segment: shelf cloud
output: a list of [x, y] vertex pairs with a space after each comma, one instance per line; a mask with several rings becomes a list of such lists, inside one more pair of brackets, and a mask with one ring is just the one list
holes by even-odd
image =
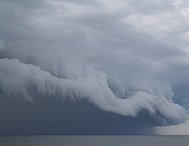
[[75, 100], [85, 99], [90, 102], [103, 111], [111, 112], [119, 115], [137, 117], [140, 111], [146, 111], [162, 125], [173, 124], [178, 124], [185, 121], [189, 107], [188, 93], [189, 85], [189, 67], [188, 40], [189, 8], [186, 0], [172, 0], [168, 1], [156, 0], [157, 1], [146, 0], [142, 3], [137, 0], [61, 0], [42, 0], [26, 2], [23, 0], [0, 0], [0, 90], [1, 96], [8, 98], [19, 98], [35, 104], [35, 97], [47, 97]]

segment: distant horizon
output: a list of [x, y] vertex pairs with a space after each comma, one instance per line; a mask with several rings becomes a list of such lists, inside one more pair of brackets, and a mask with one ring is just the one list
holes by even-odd
[[164, 146], [177, 146], [178, 144], [183, 146], [187, 146], [188, 144], [188, 136], [155, 136], [149, 135], [151, 136], [147, 136], [141, 135], [143, 136], [10, 136], [12, 137], [6, 136], [0, 136], [0, 144], [2, 144], [6, 146], [11, 145], [15, 145], [13, 146], [20, 145], [30, 146], [41, 145], [60, 145], [64, 146], [66, 145], [79, 146], [86, 145], [84, 146], [97, 145], [101, 146], [106, 145], [112, 146], [120, 144], [119, 145], [121, 146], [130, 145], [136, 145], [140, 143], [141, 146], [151, 146], [152, 144], [155, 146], [163, 145]]

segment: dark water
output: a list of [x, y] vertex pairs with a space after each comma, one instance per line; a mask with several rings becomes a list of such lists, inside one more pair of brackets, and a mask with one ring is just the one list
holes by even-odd
[[189, 146], [189, 136], [0, 136], [0, 146]]

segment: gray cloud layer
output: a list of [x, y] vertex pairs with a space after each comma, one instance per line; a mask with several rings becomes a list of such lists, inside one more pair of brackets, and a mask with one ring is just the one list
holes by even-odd
[[143, 4], [136, 0], [120, 0], [116, 1], [110, 0], [70, 1], [66, 0], [62, 1], [58, 0], [42, 0], [27, 2], [20, 0], [9, 1], [1, 0], [0, 5], [0, 89], [2, 96], [11, 97], [18, 97], [35, 103], [34, 96], [49, 96], [62, 98], [81, 99], [86, 99], [101, 109], [121, 115], [126, 116], [136, 116], [142, 110], [148, 111], [152, 116], [156, 115], [160, 120], [162, 124], [173, 123], [179, 123], [185, 120], [188, 101], [188, 75], [189, 71], [188, 46], [188, 5], [185, 0], [180, 1], [178, 0], [164, 1], [160, 0], [156, 1], [145, 0]]

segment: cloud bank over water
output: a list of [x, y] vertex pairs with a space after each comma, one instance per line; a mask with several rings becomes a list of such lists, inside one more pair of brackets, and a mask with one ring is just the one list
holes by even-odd
[[188, 83], [189, 65], [188, 42], [189, 8], [186, 0], [155, 1], [145, 0], [142, 4], [137, 0], [120, 0], [116, 1], [110, 0], [69, 0], [42, 0], [27, 2], [20, 0], [11, 1], [5, 0], [0, 0], [0, 91], [1, 95], [10, 98], [20, 98], [35, 103], [35, 96], [67, 99], [85, 99], [92, 103], [101, 110], [110, 112], [125, 116], [131, 116], [136, 117], [139, 112], [145, 110], [153, 117], [157, 118], [160, 124], [175, 124], [183, 122], [186, 118], [189, 101], [188, 97], [189, 81]]

